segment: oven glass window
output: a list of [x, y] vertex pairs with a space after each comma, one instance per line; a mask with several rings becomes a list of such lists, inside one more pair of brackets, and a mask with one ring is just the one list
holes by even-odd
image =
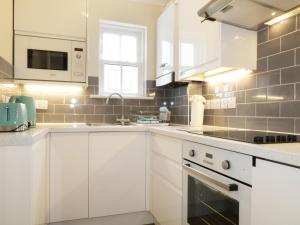
[[67, 71], [68, 69], [68, 53], [66, 52], [46, 51], [42, 50], [28, 49], [27, 52], [27, 56], [28, 68], [35, 69], [57, 70]]
[[214, 189], [203, 183], [191, 176], [188, 176], [188, 223], [191, 225], [239, 225], [239, 202], [235, 200], [230, 198], [219, 191]]

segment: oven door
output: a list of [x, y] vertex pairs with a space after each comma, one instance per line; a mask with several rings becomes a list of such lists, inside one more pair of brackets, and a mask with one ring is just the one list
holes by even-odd
[[209, 170], [187, 161], [184, 161], [183, 170], [183, 225], [250, 225], [251, 193], [251, 187]]
[[43, 38], [26, 36], [16, 35], [15, 38], [15, 79], [39, 80], [60, 81], [71, 81], [72, 77], [71, 69], [72, 65], [72, 42], [67, 40], [63, 40], [47, 38]]

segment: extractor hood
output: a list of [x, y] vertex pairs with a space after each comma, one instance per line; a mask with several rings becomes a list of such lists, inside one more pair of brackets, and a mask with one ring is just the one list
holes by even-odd
[[208, 20], [212, 21], [216, 20], [222, 22], [236, 26], [252, 30], [258, 30], [263, 24], [265, 22], [273, 18], [281, 15], [300, 6], [300, 0], [211, 0], [198, 11], [198, 15], [203, 18], [203, 21]]

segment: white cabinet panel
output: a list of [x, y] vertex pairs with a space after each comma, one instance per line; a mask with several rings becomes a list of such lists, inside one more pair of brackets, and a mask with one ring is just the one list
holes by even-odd
[[150, 210], [160, 225], [180, 225], [182, 220], [182, 144], [181, 140], [176, 139], [161, 135], [151, 135], [151, 141], [150, 174]]
[[253, 170], [252, 216], [252, 225], [299, 225], [300, 223], [299, 211], [300, 205], [300, 169], [262, 160], [256, 160], [256, 166]]
[[89, 138], [90, 154], [89, 176], [90, 182], [90, 194], [89, 198], [90, 212], [90, 217], [96, 217], [120, 214], [142, 211], [146, 211], [146, 135], [143, 133], [121, 132], [104, 132], [102, 133], [92, 133]]
[[182, 220], [182, 192], [175, 188], [171, 185], [164, 179], [155, 173], [151, 173], [151, 188], [152, 192], [151, 197], [151, 211], [157, 221], [161, 225], [180, 225]]
[[157, 77], [170, 73], [175, 71], [174, 58], [175, 50], [174, 52], [175, 37], [176, 15], [176, 8], [175, 4], [170, 4], [162, 14], [159, 18], [157, 22]]
[[50, 166], [50, 222], [54, 222], [77, 219], [88, 217], [88, 133], [51, 133]]
[[42, 34], [48, 34], [68, 37], [71, 38], [76, 38], [84, 40], [86, 39], [86, 25], [87, 17], [86, 19], [87, 9], [87, 1], [85, 0], [15, 0], [15, 22], [14, 26], [16, 31], [27, 32], [32, 32]]

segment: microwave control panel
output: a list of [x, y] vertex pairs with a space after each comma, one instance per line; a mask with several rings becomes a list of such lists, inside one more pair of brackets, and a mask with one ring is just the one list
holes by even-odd
[[73, 41], [72, 44], [72, 81], [75, 82], [85, 82], [86, 80], [86, 43], [84, 42], [77, 42]]

